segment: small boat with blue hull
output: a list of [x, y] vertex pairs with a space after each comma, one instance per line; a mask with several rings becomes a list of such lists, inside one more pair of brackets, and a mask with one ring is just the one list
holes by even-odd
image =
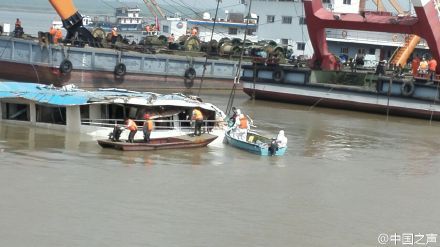
[[225, 139], [227, 143], [233, 146], [247, 151], [256, 154], [263, 156], [269, 156], [273, 155], [278, 156], [283, 156], [286, 151], [287, 147], [278, 148], [274, 147], [275, 150], [271, 151], [271, 147], [272, 139], [263, 136], [252, 131], [248, 132], [247, 136], [246, 141], [244, 141], [234, 138], [231, 134], [231, 130], [225, 131]]

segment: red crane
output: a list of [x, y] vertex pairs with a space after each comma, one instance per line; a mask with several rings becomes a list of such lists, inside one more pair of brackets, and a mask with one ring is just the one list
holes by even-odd
[[[440, 22], [434, 1], [428, 0], [411, 0], [417, 16], [392, 16], [376, 15], [373, 13], [368, 13], [363, 16], [359, 14], [335, 14], [323, 8], [322, 2], [314, 0], [304, 0], [305, 15], [307, 20], [307, 27], [311, 42], [314, 49], [314, 54], [311, 61], [312, 68], [319, 68], [325, 70], [332, 70], [336, 69], [337, 63], [333, 55], [329, 52], [326, 40], [325, 28], [345, 29], [395, 33], [412, 34], [418, 35], [426, 40], [433, 56], [438, 61], [440, 61]], [[440, 73], [440, 66], [437, 66], [437, 73]]]

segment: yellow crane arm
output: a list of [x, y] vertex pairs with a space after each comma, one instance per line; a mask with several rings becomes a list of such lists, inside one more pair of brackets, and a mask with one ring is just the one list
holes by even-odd
[[163, 18], [165, 17], [165, 15], [155, 0], [143, 0], [145, 4], [151, 13], [152, 14], [156, 17], [157, 16], [159, 16]]
[[377, 10], [380, 11], [386, 11], [386, 10], [381, 0], [373, 0], [373, 1], [377, 7]]
[[398, 14], [402, 14], [403, 12], [402, 8], [401, 7], [397, 1], [395, 0], [389, 0], [390, 3], [394, 8], [396, 10]]

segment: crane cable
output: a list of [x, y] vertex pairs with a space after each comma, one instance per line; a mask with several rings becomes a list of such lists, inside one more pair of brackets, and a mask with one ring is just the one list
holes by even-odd
[[[203, 70], [199, 87], [197, 95], [198, 97], [200, 94], [200, 92], [202, 87], [205, 74], [206, 70], [206, 67], [208, 59], [208, 55], [206, 55], [204, 64], [203, 65]], [[217, 0], [217, 4], [215, 14], [212, 30], [211, 32], [210, 43], [212, 43], [214, 32], [214, 30], [216, 25], [218, 13], [219, 5], [221, 0]]]
[[248, 13], [246, 19], [246, 23], [244, 36], [241, 50], [239, 62], [237, 67], [236, 74], [234, 78], [234, 82], [229, 98], [227, 106], [225, 113], [228, 115], [232, 109], [234, 99], [235, 95], [235, 91], [237, 86], [240, 82], [241, 72], [241, 66], [243, 58], [244, 53], [248, 27], [249, 23], [249, 19], [251, 18], [251, 6], [252, 0], [249, 0], [249, 4]]

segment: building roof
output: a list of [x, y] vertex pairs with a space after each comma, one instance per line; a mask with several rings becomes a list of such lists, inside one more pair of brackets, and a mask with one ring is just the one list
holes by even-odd
[[[242, 23], [226, 22], [216, 22], [215, 25], [218, 26], [234, 27], [241, 28], [246, 28], [246, 23]], [[214, 22], [209, 20], [208, 21], [204, 20], [187, 20], [188, 24], [203, 26], [213, 26], [214, 24]], [[256, 28], [257, 26], [257, 24], [248, 23], [248, 28]]]

